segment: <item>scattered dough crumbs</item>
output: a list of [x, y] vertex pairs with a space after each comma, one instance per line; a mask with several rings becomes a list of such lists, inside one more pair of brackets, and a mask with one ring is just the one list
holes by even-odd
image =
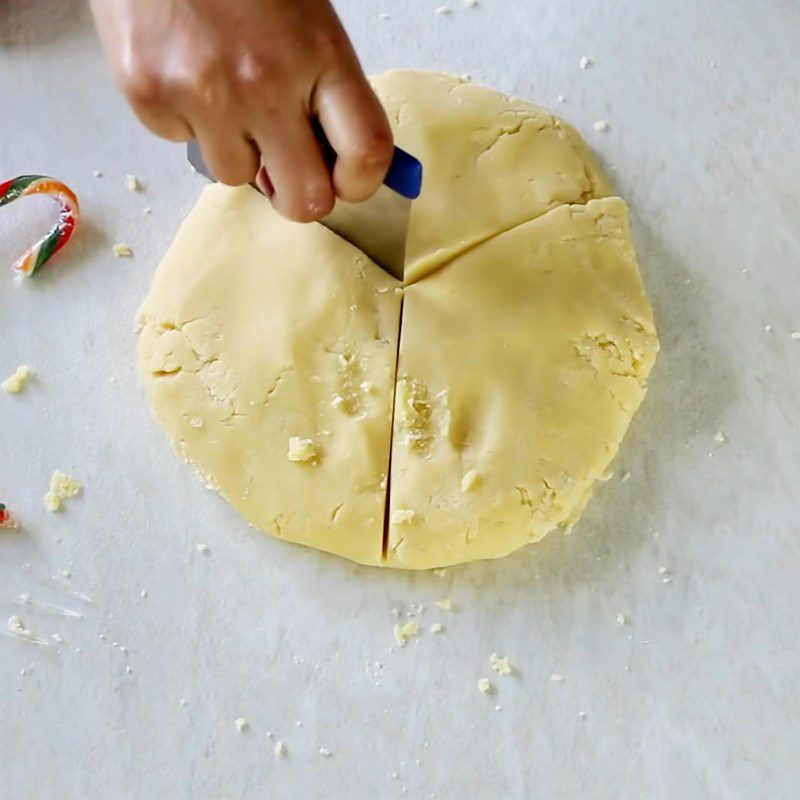
[[55, 470], [51, 478], [50, 489], [46, 494], [44, 500], [44, 504], [48, 511], [56, 512], [62, 509], [64, 499], [73, 498], [80, 494], [82, 490], [82, 485], [74, 478], [59, 470]]
[[239, 718], [235, 720], [235, 726], [238, 732], [241, 733], [245, 732], [249, 727], [249, 722], [244, 718]]
[[468, 7], [474, 7], [478, 5], [479, 1], [480, 0], [463, 0], [464, 5]]
[[320, 756], [327, 758], [331, 756], [331, 752], [328, 748], [322, 747], [320, 747], [318, 751]]
[[609, 127], [609, 123], [605, 119], [601, 119], [594, 123], [594, 129], [599, 132], [604, 132], [608, 131]]
[[795, 331], [790, 334], [790, 338], [793, 340], [800, 340], [800, 330], [796, 331]]
[[553, 682], [558, 682], [556, 683], [564, 682], [564, 677], [558, 673], [555, 673], [551, 674], [550, 679]]
[[20, 365], [13, 374], [3, 381], [0, 387], [5, 391], [12, 394], [19, 394], [24, 388], [32, 374], [32, 370], [27, 365]]
[[479, 691], [485, 694], [491, 693], [493, 689], [492, 685], [488, 678], [480, 678], [477, 682], [477, 687]]
[[276, 756], [281, 757], [285, 754], [286, 750], [285, 746], [283, 742], [279, 740], [274, 746], [274, 752]]
[[140, 182], [136, 176], [129, 173], [126, 177], [126, 183], [129, 189], [134, 192], [142, 191], [142, 186]]
[[714, 436], [714, 439], [716, 442], [723, 443], [727, 441], [727, 439], [725, 435], [722, 431], [717, 431]]
[[593, 62], [586, 56], [582, 56], [580, 60], [580, 68], [584, 70], [588, 68]]
[[447, 6], [441, 6], [436, 8], [436, 14], [441, 15], [445, 15], [450, 14], [451, 9]]
[[435, 601], [435, 605], [439, 608], [443, 610], [450, 611], [453, 609], [453, 604], [451, 598], [448, 597]]
[[478, 479], [478, 474], [475, 469], [471, 469], [463, 475], [461, 482], [461, 488], [463, 492], [468, 492], [476, 483]]
[[202, 554], [207, 554], [210, 550], [209, 545], [205, 543], [200, 543], [196, 545], [197, 551]]
[[413, 510], [409, 509], [396, 509], [391, 512], [391, 524], [404, 524], [411, 523], [417, 516]]
[[404, 646], [409, 639], [419, 634], [419, 624], [415, 621], [409, 621], [402, 625], [396, 624], [393, 627], [394, 638], [400, 646]]
[[496, 653], [492, 653], [489, 658], [490, 665], [495, 672], [502, 675], [508, 675], [512, 674], [513, 670], [507, 657], [500, 656]]
[[439, 577], [443, 577], [447, 574], [447, 569], [445, 568], [435, 568], [433, 569], [432, 570], [433, 574], [437, 575]]
[[619, 625], [623, 626], [627, 624], [628, 624], [628, 618], [622, 613], [618, 613], [616, 617], [616, 620]]
[[117, 243], [113, 245], [112, 250], [114, 254], [117, 258], [128, 258], [133, 255], [133, 251], [131, 247], [124, 243]]
[[290, 437], [287, 456], [290, 461], [307, 463], [316, 460], [318, 455], [317, 449], [312, 440], [299, 437]]
[[439, 633], [443, 631], [443, 625], [440, 623], [435, 623], [430, 626], [430, 632], [435, 633]]

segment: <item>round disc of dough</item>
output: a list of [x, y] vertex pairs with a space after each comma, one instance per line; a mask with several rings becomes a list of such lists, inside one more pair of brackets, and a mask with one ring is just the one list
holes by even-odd
[[179, 454], [250, 522], [273, 535], [370, 564], [419, 570], [506, 554], [576, 520], [616, 452], [640, 400], [658, 348], [651, 310], [641, 283], [623, 201], [614, 197], [580, 137], [566, 124], [534, 105], [448, 76], [403, 69], [373, 80], [392, 120], [398, 143], [422, 159], [426, 170], [423, 194], [412, 208], [404, 289], [357, 250], [321, 226], [287, 223], [251, 188], [208, 187], [158, 269], [140, 316], [139, 368], [155, 414]]

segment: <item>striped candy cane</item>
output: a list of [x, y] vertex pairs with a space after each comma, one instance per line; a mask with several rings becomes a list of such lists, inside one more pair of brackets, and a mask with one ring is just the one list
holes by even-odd
[[0, 207], [10, 203], [21, 197], [37, 194], [48, 195], [60, 205], [60, 211], [58, 221], [46, 235], [23, 254], [14, 265], [14, 269], [19, 273], [28, 277], [33, 275], [57, 252], [67, 244], [77, 225], [80, 214], [79, 204], [76, 196], [72, 190], [64, 184], [49, 177], [36, 175], [28, 175], [18, 177], [4, 183], [0, 183]]

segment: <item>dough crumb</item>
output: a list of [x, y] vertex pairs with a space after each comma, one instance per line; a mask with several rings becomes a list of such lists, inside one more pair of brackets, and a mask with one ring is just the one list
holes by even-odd
[[485, 694], [489, 694], [493, 692], [493, 687], [491, 683], [488, 678], [479, 678], [477, 682], [477, 687], [480, 692]]
[[234, 723], [236, 728], [239, 733], [243, 733], [249, 729], [249, 723], [247, 719], [243, 718], [237, 718]]
[[605, 132], [609, 130], [609, 125], [608, 121], [604, 119], [599, 119], [594, 124], [594, 129], [599, 132]]
[[475, 7], [479, 4], [479, 0], [463, 0], [463, 4], [467, 7], [471, 8]]
[[318, 751], [319, 755], [325, 758], [327, 758], [331, 756], [331, 752], [328, 748], [324, 747], [320, 747]]
[[585, 720], [587, 717], [587, 713], [584, 711], [579, 711], [578, 714], [579, 718], [583, 720]]
[[129, 174], [126, 177], [126, 184], [129, 190], [133, 192], [138, 192], [142, 190], [142, 186], [138, 178], [135, 175]]
[[581, 69], [584, 70], [589, 69], [587, 68], [593, 64], [592, 60], [585, 55], [581, 57], [579, 64]]
[[193, 417], [190, 421], [190, 426], [195, 429], [202, 429], [205, 423], [201, 418], [197, 417]]
[[463, 476], [461, 482], [461, 488], [463, 492], [467, 492], [474, 487], [478, 480], [479, 476], [475, 469], [469, 469]]
[[293, 462], [308, 463], [318, 460], [318, 451], [312, 439], [304, 438], [294, 436], [289, 439], [289, 446], [287, 454], [288, 459]]
[[15, 614], [8, 619], [8, 628], [11, 633], [21, 638], [32, 639], [33, 635], [31, 631], [27, 629], [24, 623], [20, 617]]
[[59, 470], [55, 470], [51, 478], [50, 487], [44, 498], [44, 503], [47, 510], [54, 513], [60, 511], [63, 506], [63, 500], [75, 497], [81, 493], [83, 485], [74, 478]]
[[380, 19], [385, 20], [386, 20], [390, 19], [390, 15], [385, 12], [383, 12], [378, 15]]
[[443, 631], [444, 629], [443, 625], [440, 623], [435, 623], [430, 626], [430, 629], [429, 629], [431, 633], [439, 633]]
[[131, 247], [124, 243], [120, 243], [113, 244], [112, 250], [114, 254], [117, 258], [129, 258], [133, 256], [133, 251]]
[[726, 443], [727, 439], [726, 435], [721, 431], [717, 431], [714, 435], [714, 441], [721, 443]]
[[616, 616], [616, 620], [619, 625], [623, 626], [627, 625], [629, 621], [628, 617], [624, 614], [620, 612]]
[[796, 331], [795, 331], [790, 334], [790, 338], [793, 340], [800, 340], [800, 330]]
[[412, 522], [416, 519], [417, 515], [413, 510], [407, 509], [395, 509], [390, 516], [390, 520], [392, 524], [407, 524]]
[[502, 675], [510, 675], [513, 673], [513, 669], [509, 662], [508, 658], [504, 656], [500, 656], [496, 653], [492, 653], [489, 658], [490, 665], [495, 672]]
[[30, 367], [26, 365], [20, 365], [13, 374], [4, 380], [0, 386], [6, 392], [12, 394], [18, 394], [24, 389], [33, 373]]
[[434, 568], [433, 570], [432, 568], [432, 573], [438, 576], [439, 577], [444, 577], [447, 573], [447, 568]]
[[93, 177], [98, 178], [104, 177], [103, 176], [103, 172], [99, 170], [94, 170], [92, 174], [93, 174]]
[[560, 683], [564, 682], [564, 677], [560, 674], [556, 673], [552, 673], [550, 677], [551, 682]]
[[631, 477], [631, 473], [628, 471], [624, 471], [620, 477], [620, 482], [623, 483], [627, 482]]
[[435, 605], [439, 608], [443, 610], [450, 611], [453, 609], [453, 604], [451, 598], [448, 597], [435, 601]]
[[395, 640], [400, 646], [404, 646], [408, 640], [418, 635], [419, 631], [419, 624], [415, 621], [409, 621], [402, 625], [396, 623], [393, 627], [393, 633]]
[[210, 552], [210, 548], [208, 544], [204, 543], [198, 543], [196, 546], [197, 552], [203, 554], [207, 554]]
[[279, 757], [283, 757], [286, 753], [286, 748], [283, 742], [279, 740], [275, 744], [273, 749], [276, 756]]
[[447, 6], [440, 6], [435, 9], [435, 13], [438, 15], [448, 15], [451, 13], [451, 9]]

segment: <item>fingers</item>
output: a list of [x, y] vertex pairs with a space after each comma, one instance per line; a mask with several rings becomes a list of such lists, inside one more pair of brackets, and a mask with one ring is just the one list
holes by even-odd
[[331, 178], [309, 120], [301, 106], [294, 111], [260, 121], [253, 135], [261, 150], [261, 156], [266, 175], [259, 173], [259, 180], [267, 179], [274, 191], [272, 198], [273, 205], [281, 214], [294, 221], [307, 222], [320, 219], [332, 210], [335, 200], [335, 195], [331, 182]]
[[371, 197], [380, 186], [391, 163], [393, 152], [393, 137], [384, 110], [357, 65], [350, 73], [323, 78], [317, 86], [313, 100], [313, 107], [316, 111], [325, 134], [338, 156], [333, 174], [333, 184], [337, 195], [348, 202], [359, 202]]
[[260, 167], [260, 154], [257, 146], [246, 134], [210, 121], [205, 124], [198, 123], [197, 135], [205, 162], [213, 174], [220, 182], [233, 186], [240, 186], [251, 182], [255, 179]]
[[155, 134], [167, 140], [175, 142], [185, 142], [191, 140], [195, 135], [189, 122], [164, 100], [165, 91], [161, 80], [142, 74], [131, 74], [118, 78], [119, 82], [134, 111], [142, 123]]

